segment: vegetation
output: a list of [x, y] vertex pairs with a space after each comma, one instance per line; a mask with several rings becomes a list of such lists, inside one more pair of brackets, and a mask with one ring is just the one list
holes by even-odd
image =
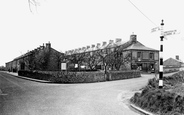
[[6, 69], [6, 67], [2, 66], [0, 66], [0, 71], [5, 71]]
[[18, 71], [18, 75], [27, 77], [41, 80], [45, 80], [50, 81], [56, 83], [87, 83], [98, 82], [110, 80], [117, 80], [124, 79], [135, 78], [140, 77], [140, 72], [138, 71], [126, 71], [128, 72], [120, 71], [108, 72], [106, 78], [103, 71], [99, 71], [93, 72], [95, 71], [83, 72], [76, 72], [58, 71], [30, 71], [20, 70], [22, 71]]
[[109, 48], [101, 50], [97, 50], [90, 52], [78, 53], [70, 55], [67, 55], [63, 58], [67, 60], [68, 66], [68, 70], [72, 70], [75, 69], [75, 64], [78, 64], [78, 70], [80, 70], [80, 66], [85, 66], [85, 70], [94, 70], [103, 69], [105, 68], [111, 70], [122, 70], [122, 68], [123, 66], [125, 71], [126, 69], [125, 64], [128, 62], [130, 62], [131, 58], [130, 52], [125, 55], [123, 55], [122, 51], [120, 49], [114, 48]]
[[[157, 80], [154, 78], [149, 80], [147, 86], [144, 87], [141, 93], [135, 93], [133, 97], [131, 98], [131, 102], [140, 107], [141, 108], [154, 113], [164, 115], [172, 115], [176, 114], [177, 115], [184, 114], [184, 99], [183, 94], [179, 93], [180, 92], [183, 88], [182, 84], [184, 81], [184, 71], [182, 71], [180, 72], [168, 77], [164, 77], [164, 85], [163, 89], [159, 89], [158, 86], [158, 80]], [[181, 90], [179, 90], [180, 88]]]

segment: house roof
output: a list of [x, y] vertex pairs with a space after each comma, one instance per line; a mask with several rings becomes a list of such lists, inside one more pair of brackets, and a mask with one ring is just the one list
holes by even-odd
[[183, 61], [172, 58], [170, 58], [166, 60], [163, 62], [163, 65], [167, 67], [168, 66], [179, 66], [184, 63], [183, 62]]
[[153, 51], [151, 50], [157, 51], [159, 51], [145, 46], [139, 42], [138, 41], [134, 43], [125, 49], [123, 50], [146, 50], [151, 51], [149, 50]]
[[[96, 47], [92, 45], [91, 47], [89, 46], [86, 47], [86, 49], [79, 52], [78, 53], [88, 52], [93, 51], [99, 50], [108, 49], [116, 47], [120, 47], [118, 48], [123, 51], [124, 50], [140, 50], [155, 51], [159, 51], [145, 46], [138, 41], [137, 42], [136, 35], [131, 35], [129, 40], [127, 41], [122, 41], [121, 38], [116, 38], [115, 42], [114, 40], [109, 40], [109, 43], [108, 43], [104, 41], [101, 45], [99, 42], [96, 46]], [[69, 55], [74, 53], [68, 53]], [[76, 51], [75, 53], [77, 53]]]

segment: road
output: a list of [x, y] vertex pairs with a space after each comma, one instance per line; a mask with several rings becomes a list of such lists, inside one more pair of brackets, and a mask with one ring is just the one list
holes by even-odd
[[122, 80], [106, 82], [93, 83], [83, 84], [55, 84], [41, 83], [18, 78], [9, 74], [0, 71], [0, 115], [140, 115], [129, 108], [127, 103], [129, 98], [133, 95], [135, 91], [137, 91], [146, 85], [147, 81], [155, 75], [144, 75], [140, 78], [129, 79], [127, 80]]

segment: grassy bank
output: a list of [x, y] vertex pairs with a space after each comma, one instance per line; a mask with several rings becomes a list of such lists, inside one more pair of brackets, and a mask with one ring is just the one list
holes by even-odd
[[184, 82], [184, 71], [182, 71], [180, 72], [168, 77], [166, 77], [163, 79], [164, 83], [164, 85], [163, 89], [159, 89], [158, 86], [158, 80], [157, 80], [154, 78], [149, 80], [147, 86], [144, 87], [141, 93], [135, 93], [133, 97], [132, 97], [130, 101], [137, 106], [143, 109], [156, 114], [163, 115], [180, 115], [184, 114], [184, 95], [183, 91], [182, 93], [180, 92], [184, 90], [183, 84]]

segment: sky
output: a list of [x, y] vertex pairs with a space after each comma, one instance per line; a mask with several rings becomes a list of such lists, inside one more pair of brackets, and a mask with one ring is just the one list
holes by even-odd
[[100, 43], [104, 41], [109, 42], [109, 40], [115, 40], [116, 38], [120, 38], [124, 41], [128, 41], [132, 33], [137, 34], [137, 40], [144, 44], [145, 46], [159, 50], [160, 48], [160, 30], [151, 34], [151, 29], [160, 25], [162, 18], [164, 21], [164, 31], [173, 30], [177, 30], [179, 34], [168, 36], [166, 41], [164, 38], [164, 47], [163, 58], [165, 60], [171, 57], [175, 59], [175, 55], [179, 55], [180, 59], [184, 61], [184, 55], [182, 50], [184, 49], [184, 18], [183, 13], [184, 9], [183, 5], [184, 1], [180, 0], [131, 0], [131, 2], [128, 0], [39, 0], [39, 6], [36, 8], [32, 6], [32, 12], [30, 12], [28, 0], [0, 0], [0, 66], [27, 52], [36, 48], [45, 43], [50, 42], [53, 48], [61, 52], [77, 48], [85, 47], [89, 45]]

